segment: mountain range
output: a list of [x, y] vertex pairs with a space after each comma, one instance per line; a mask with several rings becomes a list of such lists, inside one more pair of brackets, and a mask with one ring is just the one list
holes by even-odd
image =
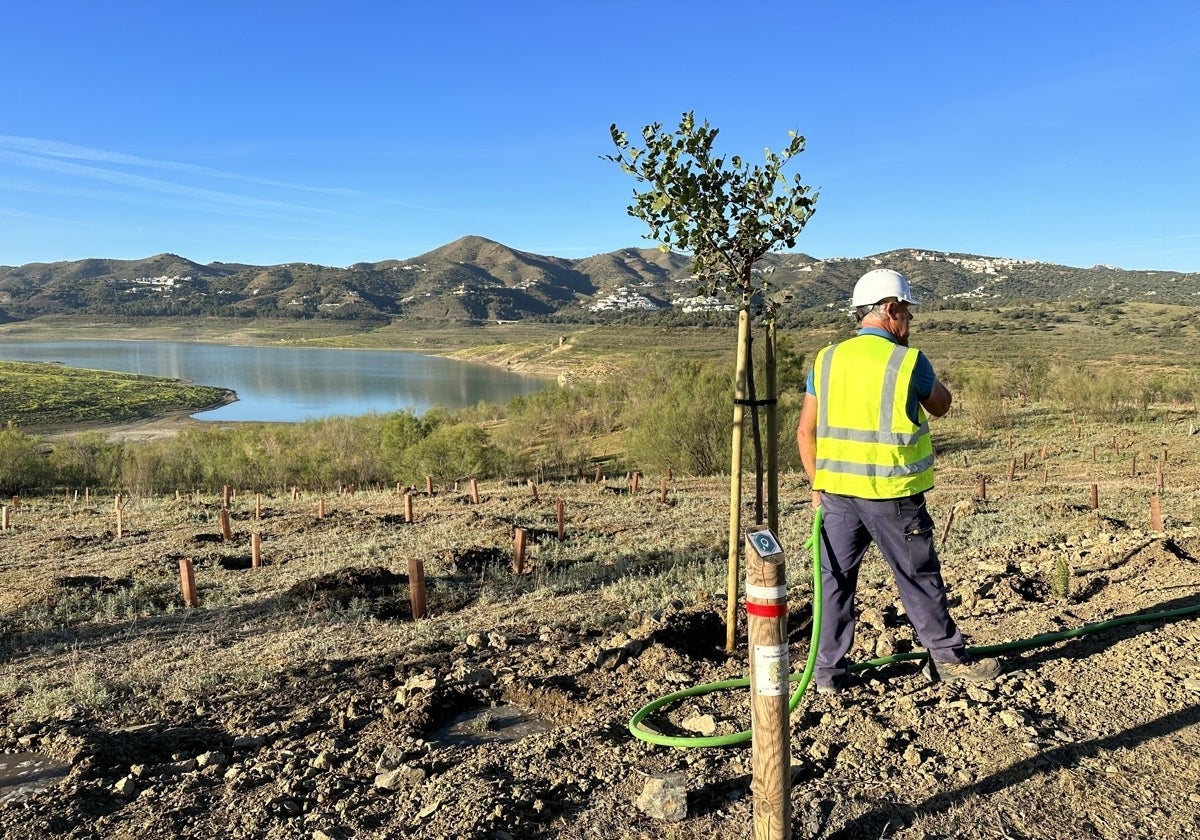
[[[413, 258], [333, 267], [302, 263], [262, 266], [216, 262], [202, 265], [169, 253], [138, 260], [94, 259], [0, 267], [0, 321], [24, 320], [44, 315], [220, 316], [314, 318], [379, 321], [408, 318], [465, 321], [540, 319], [582, 321], [653, 317], [680, 323], [699, 322], [730, 306], [725, 300], [698, 298], [688, 256], [654, 249], [630, 248], [580, 259], [569, 259], [520, 251], [482, 237], [467, 236]], [[817, 259], [801, 253], [769, 253], [755, 270], [770, 271], [771, 286], [791, 296], [787, 309], [794, 312], [846, 306], [855, 279], [872, 267], [887, 266], [907, 273], [922, 304], [932, 307], [998, 306], [1017, 301], [1195, 303], [1200, 291], [1200, 273], [1128, 270], [1109, 266], [1079, 268], [1026, 260], [912, 249], [901, 249], [859, 258]]]

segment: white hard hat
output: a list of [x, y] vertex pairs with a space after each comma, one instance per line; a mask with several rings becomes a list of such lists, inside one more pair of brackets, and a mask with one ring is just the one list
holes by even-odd
[[864, 274], [856, 283], [853, 291], [851, 305], [855, 307], [873, 305], [883, 300], [891, 298], [917, 306], [919, 302], [913, 297], [908, 279], [902, 274], [890, 269], [875, 269]]

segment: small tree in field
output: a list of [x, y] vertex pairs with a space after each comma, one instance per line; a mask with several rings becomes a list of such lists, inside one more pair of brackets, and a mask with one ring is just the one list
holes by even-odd
[[[642, 128], [642, 146], [636, 146], [614, 123], [610, 130], [617, 153], [605, 156], [646, 187], [636, 191], [627, 213], [648, 223], [651, 238], [664, 250], [675, 249], [690, 254], [701, 296], [723, 295], [739, 308], [733, 423], [727, 626], [727, 649], [733, 650], [737, 583], [737, 564], [740, 548], [741, 466], [744, 408], [750, 406], [756, 477], [756, 521], [763, 524], [763, 453], [758, 408], [767, 408], [767, 522], [773, 530], [778, 530], [774, 311], [779, 300], [771, 290], [769, 273], [754, 274], [755, 263], [768, 252], [791, 248], [814, 211], [816, 198], [797, 175], [790, 180], [781, 173], [784, 166], [804, 149], [805, 138], [791, 131], [789, 144], [778, 154], [766, 149], [764, 164], [751, 166], [736, 154], [728, 158], [713, 153], [718, 130], [704, 122], [698, 125], [692, 112], [683, 114], [677, 132], [666, 132], [659, 122]], [[764, 399], [759, 400], [753, 374], [751, 306], [761, 306], [766, 330]]]

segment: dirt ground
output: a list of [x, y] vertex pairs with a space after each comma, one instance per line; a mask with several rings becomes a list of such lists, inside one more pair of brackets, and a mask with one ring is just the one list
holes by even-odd
[[[218, 494], [156, 499], [127, 496], [118, 538], [112, 496], [23, 498], [0, 542], [0, 754], [35, 754], [62, 766], [42, 790], [0, 787], [0, 836], [15, 838], [314, 838], [742, 838], [753, 828], [750, 746], [679, 748], [652, 745], [629, 734], [628, 721], [645, 703], [678, 689], [747, 674], [744, 627], [738, 651], [725, 654], [723, 583], [728, 490], [725, 481], [672, 478], [664, 504], [657, 477], [644, 477], [636, 494], [623, 477], [541, 486], [486, 483], [475, 506], [464, 488], [414, 491], [415, 523], [405, 523], [403, 497], [393, 489], [326, 494], [237, 494], [230, 504], [232, 540], [221, 535]], [[1200, 621], [1194, 616], [1142, 620], [1002, 656], [1007, 670], [995, 683], [929, 683], [915, 661], [866, 670], [841, 697], [806, 695], [792, 716], [792, 836], [828, 838], [1180, 838], [1200, 835]], [[1166, 527], [1150, 531], [1139, 489], [1149, 478], [1123, 482], [1112, 464], [1098, 511], [1087, 505], [1085, 469], [1061, 463], [1052, 482], [1039, 466], [1006, 476], [1009, 451], [996, 452], [986, 499], [973, 499], [979, 454], [949, 453], [930, 505], [940, 526], [960, 501], [941, 548], [955, 617], [973, 644], [998, 644], [1142, 613], [1200, 606], [1200, 538], [1190, 489], [1165, 494]], [[791, 663], [798, 668], [807, 656], [811, 587], [803, 541], [812, 525], [804, 484], [793, 476], [784, 481], [781, 541], [789, 550]], [[855, 661], [913, 649], [912, 635], [884, 566], [875, 556], [863, 571]], [[734, 733], [748, 727], [749, 692], [742, 688], [691, 697], [654, 714], [648, 723], [666, 734]], [[686, 807], [669, 818], [639, 798], [651, 779], [683, 780]], [[408, 573], [412, 559], [424, 562], [429, 617], [413, 621]], [[179, 561], [193, 562], [200, 606], [186, 609], [180, 595]], [[516, 526], [529, 532], [529, 575], [511, 573]], [[1069, 560], [1070, 597], [1055, 594], [1055, 563]], [[252, 533], [261, 534], [263, 568], [252, 568]], [[564, 498], [564, 541], [557, 540], [557, 498]]]

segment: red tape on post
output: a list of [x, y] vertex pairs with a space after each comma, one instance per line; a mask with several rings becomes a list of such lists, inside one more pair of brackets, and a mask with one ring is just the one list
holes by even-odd
[[774, 605], [759, 604], [747, 601], [746, 604], [746, 610], [749, 615], [766, 618], [779, 618], [786, 614], [787, 607], [786, 603]]

